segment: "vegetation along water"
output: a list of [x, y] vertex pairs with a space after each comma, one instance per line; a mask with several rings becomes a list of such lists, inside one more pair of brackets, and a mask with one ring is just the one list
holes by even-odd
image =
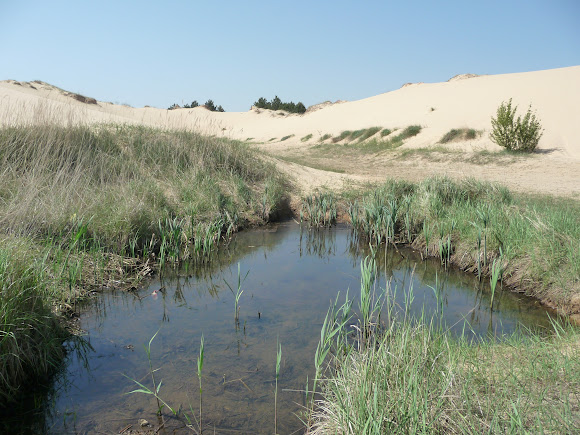
[[[578, 331], [558, 314], [577, 316], [580, 311], [580, 207], [577, 202], [512, 194], [504, 188], [472, 180], [428, 179], [418, 184], [392, 180], [367, 192], [324, 193], [306, 198], [300, 217], [304, 224], [281, 253], [267, 246], [268, 230], [259, 233], [260, 242], [239, 238], [219, 255], [215, 252], [240, 228], [261, 224], [287, 214], [288, 185], [271, 164], [265, 163], [246, 144], [192, 133], [123, 125], [57, 127], [49, 124], [0, 129], [0, 319], [0, 395], [3, 425], [15, 432], [22, 417], [43, 406], [47, 411], [33, 423], [50, 432], [73, 427], [123, 430], [119, 423], [143, 417], [153, 426], [199, 431], [217, 427], [259, 432], [302, 430], [318, 433], [505, 432], [539, 431], [574, 432], [580, 427]], [[343, 216], [354, 228], [320, 238], [320, 232]], [[437, 270], [426, 283], [421, 283], [422, 257], [436, 258]], [[466, 291], [449, 289], [458, 268], [469, 272]], [[323, 285], [322, 269], [336, 258], [347, 263], [331, 268], [332, 286]], [[508, 289], [526, 293], [554, 309], [546, 311]], [[97, 291], [103, 296], [89, 299], [92, 309], [81, 303]], [[405, 272], [397, 272], [396, 259], [405, 264]], [[256, 255], [266, 259], [265, 266], [256, 265]], [[87, 339], [78, 339], [81, 328], [89, 332]], [[414, 247], [418, 259], [401, 246]], [[72, 396], [66, 386], [83, 392]], [[307, 271], [292, 269], [302, 262]]]

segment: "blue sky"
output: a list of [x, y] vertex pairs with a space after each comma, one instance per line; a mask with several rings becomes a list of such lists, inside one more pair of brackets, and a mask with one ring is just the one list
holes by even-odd
[[439, 82], [461, 73], [495, 74], [555, 68], [580, 64], [580, 0], [428, 1], [170, 1], [57, 1], [0, 0], [0, 79], [41, 80], [97, 99], [141, 107], [145, 105], [166, 108], [172, 103], [205, 102], [209, 97], [229, 111], [245, 111], [261, 96], [269, 99], [277, 95], [284, 101], [302, 101], [306, 106], [327, 100], [356, 100], [396, 89], [406, 82]]

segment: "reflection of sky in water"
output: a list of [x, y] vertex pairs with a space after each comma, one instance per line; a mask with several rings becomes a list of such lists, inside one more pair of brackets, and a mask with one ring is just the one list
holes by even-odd
[[[171, 406], [198, 409], [198, 385], [196, 366], [201, 334], [205, 337], [205, 362], [203, 374], [204, 404], [204, 421], [212, 433], [252, 433], [272, 433], [274, 417], [274, 381], [277, 339], [282, 345], [282, 365], [279, 382], [279, 433], [289, 433], [302, 427], [295, 414], [304, 402], [303, 393], [282, 390], [304, 390], [307, 376], [312, 379], [314, 354], [322, 322], [330, 303], [340, 290], [342, 301], [348, 288], [355, 307], [359, 297], [361, 256], [346, 227], [317, 233], [300, 230], [296, 224], [288, 223], [266, 230], [247, 231], [239, 234], [232, 242], [225, 256], [233, 263], [206, 273], [204, 278], [184, 277], [153, 281], [149, 287], [141, 290], [138, 297], [121, 293], [105, 294], [96, 301], [93, 308], [82, 316], [81, 323], [94, 350], [89, 355], [90, 374], [75, 360], [70, 364], [67, 378], [69, 385], [57, 401], [52, 432], [77, 431], [81, 433], [116, 432], [143, 417], [156, 424], [154, 397], [141, 394], [123, 394], [137, 388], [124, 374], [149, 385], [148, 364], [143, 346], [161, 328], [152, 345], [152, 359], [158, 381], [163, 380], [160, 394]], [[476, 278], [455, 271], [443, 272], [434, 261], [421, 262], [409, 251], [393, 252], [391, 248], [388, 256], [379, 255], [380, 287], [389, 279], [400, 305], [404, 304], [405, 294], [412, 282], [414, 298], [412, 309], [418, 315], [425, 304], [428, 313], [432, 313], [436, 302], [433, 289], [436, 274], [442, 289], [446, 322], [454, 331], [461, 332], [466, 318], [475, 334], [484, 335], [494, 331], [510, 332], [518, 321], [526, 325], [546, 325], [546, 313], [530, 302], [512, 294], [495, 294], [499, 309], [490, 317], [488, 287], [480, 291]], [[235, 286], [238, 260], [243, 274], [250, 271], [243, 285], [244, 292], [240, 299], [240, 330], [234, 327], [234, 297], [223, 280]], [[167, 290], [156, 299], [149, 294], [162, 286]], [[167, 428], [180, 428], [180, 423], [169, 419]]]

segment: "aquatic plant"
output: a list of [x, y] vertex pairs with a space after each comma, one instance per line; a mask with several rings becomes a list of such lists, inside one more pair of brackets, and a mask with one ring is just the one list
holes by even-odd
[[282, 351], [281, 346], [282, 345], [277, 342], [277, 354], [275, 372], [276, 373], [275, 378], [275, 405], [274, 424], [275, 428], [274, 429], [274, 434], [278, 434], [277, 427], [277, 406], [278, 384], [278, 380], [280, 371], [281, 359]]
[[336, 202], [333, 193], [317, 193], [303, 199], [301, 210], [301, 221], [304, 220], [308, 222], [309, 226], [314, 227], [329, 227], [336, 222], [337, 214]]
[[249, 274], [249, 270], [247, 271], [245, 276], [241, 279], [240, 264], [238, 261], [237, 285], [235, 290], [231, 287], [229, 283], [224, 279], [225, 284], [226, 284], [234, 296], [234, 318], [236, 327], [239, 327], [239, 300], [243, 292], [241, 286]]
[[493, 303], [497, 284], [499, 279], [502, 274], [502, 260], [501, 256], [498, 258], [493, 260], [492, 268], [492, 272], [490, 278], [491, 293], [490, 304], [490, 310], [494, 311], [493, 310]]
[[202, 333], [201, 339], [199, 356], [197, 359], [197, 374], [199, 382], [199, 431], [200, 435], [202, 434], [203, 428], [203, 404], [202, 399], [203, 395], [202, 382], [202, 374], [204, 359], [204, 337]]
[[159, 383], [156, 382], [155, 373], [158, 369], [153, 369], [151, 355], [151, 345], [160, 330], [158, 330], [149, 341], [148, 345], [144, 347], [147, 356], [149, 367], [149, 373], [152, 381], [153, 389], [151, 389], [143, 384], [127, 375], [123, 375], [132, 381], [141, 388], [131, 391], [125, 394], [141, 393], [154, 396], [157, 403], [157, 415], [162, 416], [163, 407], [167, 407], [174, 415], [177, 415], [177, 410], [175, 410], [166, 403], [159, 395], [162, 383], [162, 379]]

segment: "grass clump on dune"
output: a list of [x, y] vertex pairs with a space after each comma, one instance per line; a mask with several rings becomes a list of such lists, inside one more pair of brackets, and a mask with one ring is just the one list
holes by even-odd
[[380, 131], [381, 131], [381, 127], [371, 127], [371, 128], [355, 130], [353, 131], [348, 130], [344, 131], [338, 136], [332, 139], [332, 142], [335, 143], [345, 140], [351, 142], [355, 140], [359, 143], [364, 141], [368, 139], [373, 136]]
[[[24, 380], [43, 378], [62, 355], [62, 333], [57, 314], [73, 310], [77, 300], [92, 290], [119, 285], [130, 286], [135, 279], [166, 263], [188, 261], [206, 261], [219, 242], [241, 226], [267, 221], [279, 211], [283, 200], [284, 185], [273, 165], [265, 163], [244, 143], [215, 138], [207, 138], [191, 132], [163, 130], [137, 126], [113, 125], [59, 127], [50, 124], [0, 128], [0, 287], [2, 294], [0, 341], [0, 403], [13, 400]], [[41, 354], [46, 364], [36, 363]]]
[[448, 143], [453, 141], [466, 140], [471, 140], [477, 138], [478, 132], [474, 129], [461, 128], [463, 129], [452, 129], [448, 132], [441, 138], [439, 142], [443, 144]]

